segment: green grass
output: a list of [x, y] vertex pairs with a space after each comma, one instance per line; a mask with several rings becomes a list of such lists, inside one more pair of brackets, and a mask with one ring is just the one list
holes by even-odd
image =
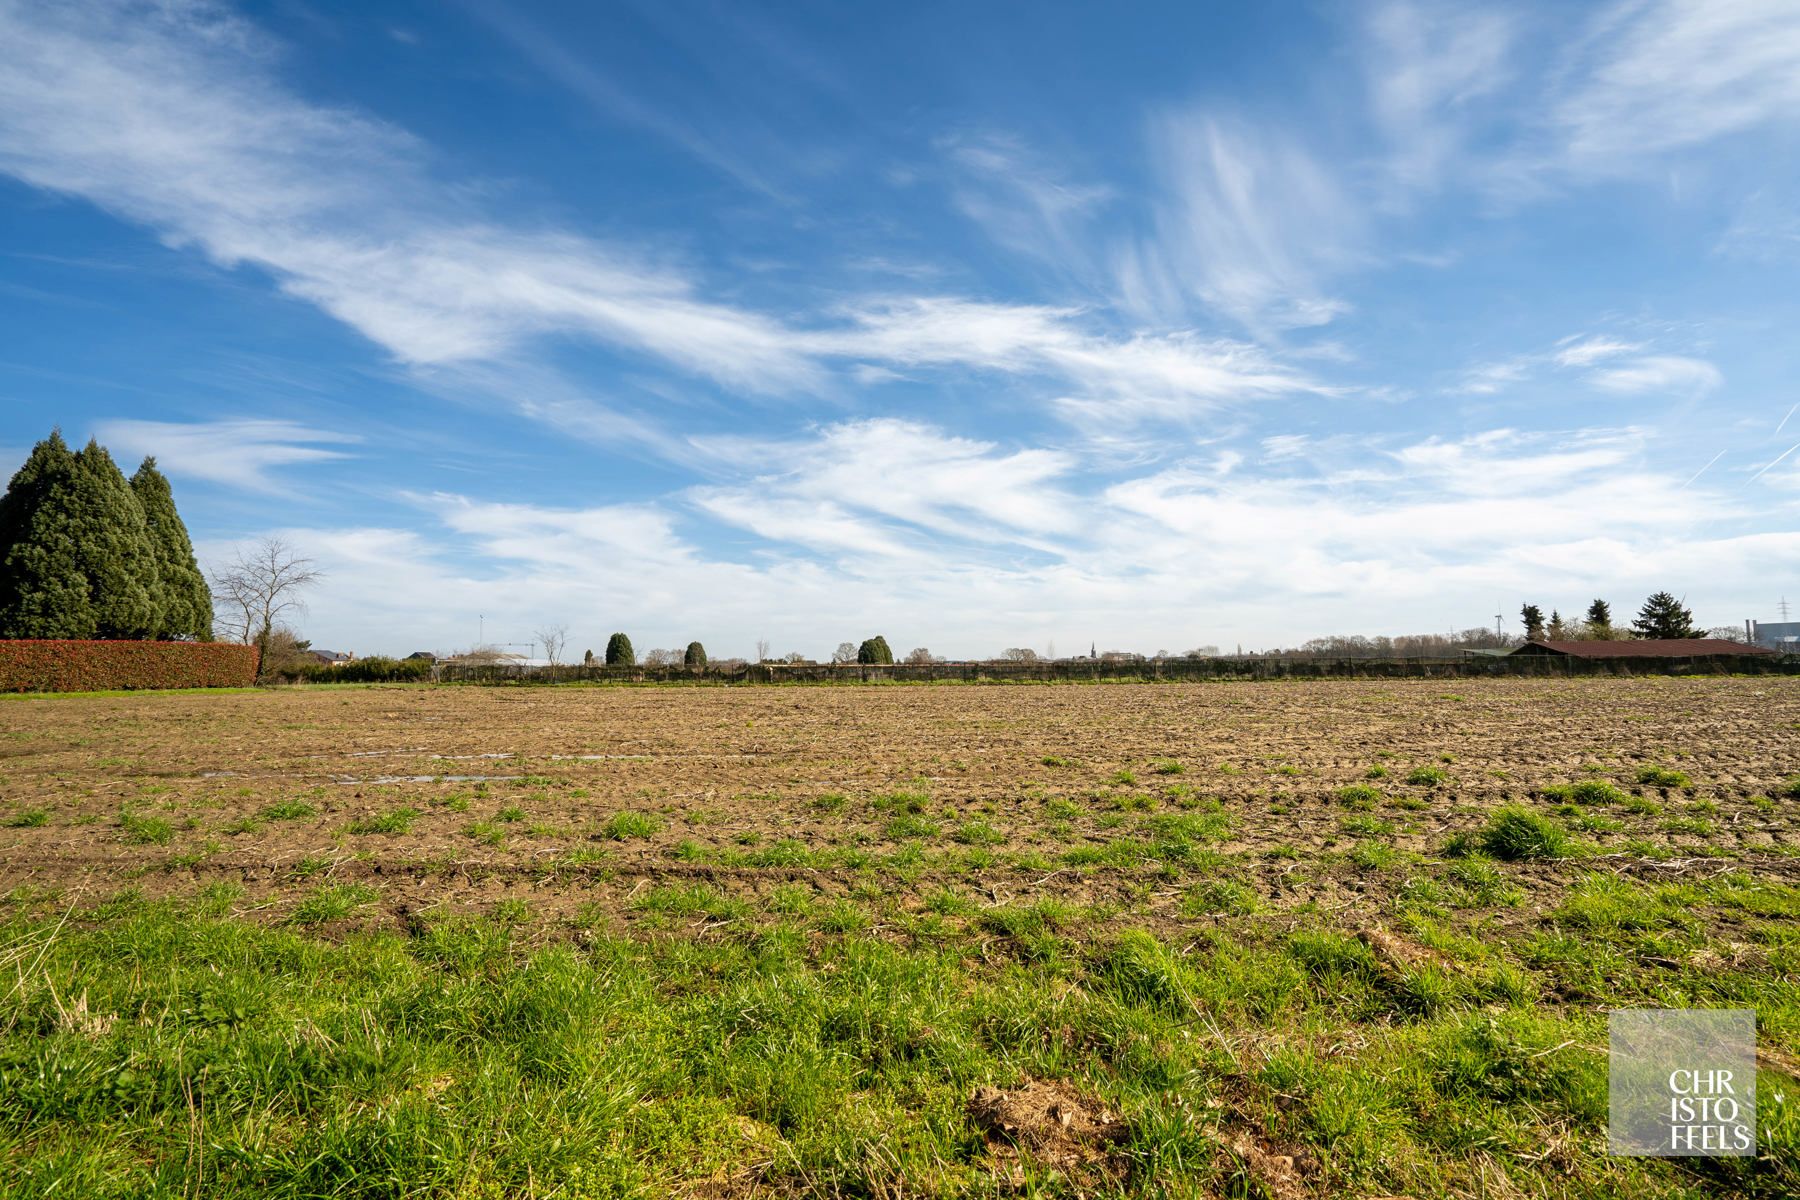
[[662, 828], [662, 820], [653, 814], [633, 811], [621, 811], [610, 818], [600, 829], [600, 835], [611, 840], [622, 840], [648, 838], [653, 836]]
[[127, 842], [140, 845], [167, 845], [173, 840], [175, 830], [172, 822], [163, 817], [126, 810], [120, 813], [119, 825]]
[[346, 826], [346, 831], [355, 835], [384, 834], [406, 834], [420, 814], [419, 810], [409, 807], [401, 807], [379, 814], [375, 814], [354, 820]]
[[51, 814], [50, 809], [39, 807], [32, 807], [23, 809], [9, 816], [5, 823], [7, 827], [22, 828], [41, 827], [48, 824]]
[[1384, 795], [1379, 788], [1366, 784], [1356, 784], [1339, 789], [1335, 796], [1338, 802], [1350, 808], [1366, 810], [1375, 808], [1383, 801]]
[[310, 804], [297, 800], [289, 800], [275, 803], [264, 808], [261, 815], [268, 820], [299, 820], [316, 815], [316, 809]]
[[1690, 779], [1685, 773], [1657, 765], [1645, 765], [1636, 773], [1635, 780], [1639, 784], [1667, 789], [1692, 787]]
[[[1701, 1167], [1605, 1155], [1604, 1007], [1653, 980], [1657, 1003], [1756, 1004], [1774, 1040], [1792, 1045], [1797, 1006], [1755, 975], [1668, 971], [1625, 950], [1670, 961], [1667, 939], [1695, 937], [1694, 906], [1731, 905], [1741, 921], [1792, 921], [1800, 895], [1738, 874], [1670, 892], [1599, 873], [1578, 882], [1533, 941], [1473, 938], [1419, 916], [1403, 929], [1413, 957], [1393, 960], [1323, 916], [1263, 923], [1258, 893], [1236, 878], [1199, 879], [1180, 895], [1187, 933], [1084, 930], [1094, 914], [1051, 899], [999, 905], [958, 889], [928, 891], [911, 940], [878, 936], [880, 889], [830, 899], [784, 884], [756, 906], [724, 885], [666, 884], [637, 892], [628, 911], [654, 935], [625, 941], [580, 918], [581, 944], [542, 940], [533, 903], [499, 901], [484, 918], [434, 914], [405, 933], [364, 929], [380, 893], [357, 882], [313, 887], [281, 926], [224, 917], [239, 891], [208, 887], [186, 904], [122, 895], [71, 918], [8, 906], [0, 931], [13, 978], [0, 1004], [0, 1118], [10, 1193], [111, 1197], [190, 1194], [224, 1197], [681, 1195], [751, 1168], [772, 1195], [989, 1196], [1009, 1190], [965, 1109], [972, 1091], [1032, 1077], [1062, 1081], [1123, 1117], [1118, 1176], [1025, 1165], [1034, 1197], [1255, 1194], [1229, 1142], [1254, 1135], [1305, 1154], [1313, 1194], [1474, 1195], [1504, 1171], [1511, 1194], [1788, 1196], [1800, 1182], [1800, 1119], [1768, 1101], [1761, 1163], [1714, 1159]], [[1502, 868], [1468, 858], [1449, 868], [1484, 888]], [[1589, 1002], [1539, 1003], [1548, 987], [1570, 997], [1600, 986]], [[1553, 1137], [1567, 1148], [1553, 1165], [1539, 1155]]]
[[1408, 784], [1423, 786], [1437, 786], [1446, 782], [1450, 776], [1441, 768], [1434, 766], [1420, 766], [1410, 771], [1406, 778]]
[[1475, 839], [1480, 849], [1495, 858], [1507, 861], [1562, 858], [1570, 855], [1570, 844], [1566, 832], [1542, 814], [1521, 806], [1506, 806], [1496, 811]]

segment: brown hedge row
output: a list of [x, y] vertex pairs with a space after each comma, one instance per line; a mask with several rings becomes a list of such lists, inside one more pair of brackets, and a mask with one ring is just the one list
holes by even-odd
[[0, 640], [0, 691], [77, 691], [250, 686], [256, 682], [259, 650], [254, 646], [218, 642], [202, 643], [117, 640]]

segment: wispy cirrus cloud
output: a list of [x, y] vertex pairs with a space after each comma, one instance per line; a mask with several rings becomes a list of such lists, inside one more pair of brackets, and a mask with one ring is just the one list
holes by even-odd
[[403, 131], [347, 111], [309, 103], [276, 83], [271, 66], [278, 51], [248, 24], [207, 4], [143, 10], [111, 3], [76, 1], [59, 6], [9, 6], [0, 12], [0, 38], [10, 49], [0, 61], [0, 168], [34, 185], [86, 199], [155, 230], [170, 244], [195, 247], [223, 267], [253, 266], [269, 272], [285, 291], [316, 304], [408, 363], [444, 366], [504, 357], [535, 334], [573, 331], [659, 358], [735, 386], [766, 390], [811, 386], [818, 368], [787, 344], [778, 322], [703, 299], [684, 275], [588, 237], [498, 224], [467, 205], [428, 170], [426, 149]]
[[1716, 366], [1702, 359], [1676, 355], [1649, 355], [1593, 372], [1589, 377], [1591, 384], [1604, 391], [1621, 394], [1701, 394], [1718, 388], [1723, 382], [1723, 376]]
[[277, 473], [279, 469], [351, 458], [350, 452], [333, 447], [352, 445], [362, 440], [352, 435], [311, 428], [294, 421], [271, 419], [239, 419], [189, 423], [122, 419], [99, 422], [94, 435], [124, 459], [153, 455], [166, 472], [250, 491], [269, 493], [286, 492]]
[[1614, 5], [1597, 16], [1578, 43], [1580, 67], [1553, 105], [1548, 120], [1559, 139], [1562, 162], [1580, 171], [1606, 173], [1635, 168], [1657, 155], [1714, 140], [1764, 123], [1800, 120], [1800, 8], [1784, 0], [1633, 0]]
[[1522, 28], [1516, 15], [1505, 11], [1397, 0], [1374, 7], [1367, 20], [1365, 66], [1373, 116], [1387, 142], [1388, 204], [1407, 208], [1413, 192], [1437, 188], [1449, 167], [1465, 155], [1472, 128], [1484, 114], [1479, 106], [1499, 94], [1512, 77], [1511, 57]]
[[952, 194], [957, 207], [1001, 245], [1075, 275], [1086, 275], [1093, 267], [1094, 236], [1087, 226], [1117, 195], [1109, 185], [1076, 182], [1014, 135], [996, 132], [961, 133], [940, 139], [938, 147], [952, 165]]
[[1283, 128], [1192, 110], [1163, 113], [1150, 121], [1150, 147], [1161, 188], [1149, 237], [1123, 247], [1115, 263], [1119, 292], [1129, 311], [1164, 320], [1179, 320], [1192, 300], [1202, 301], [1256, 332], [1325, 324], [1348, 310], [1348, 303], [1325, 287], [1331, 275], [1360, 257], [1365, 222], [1362, 210], [1323, 161]]
[[[542, 337], [574, 335], [647, 358], [744, 395], [818, 394], [849, 374], [914, 367], [971, 368], [1056, 379], [1062, 413], [1079, 416], [1098, 403], [1142, 419], [1309, 387], [1303, 377], [1248, 346], [1184, 334], [1141, 336], [1102, 333], [1082, 310], [933, 296], [854, 300], [834, 314], [776, 315], [708, 299], [690, 273], [584, 235], [495, 219], [433, 174], [429, 149], [395, 127], [305, 100], [277, 82], [277, 50], [253, 26], [208, 5], [175, 6], [148, 13], [103, 0], [76, 0], [57, 7], [17, 6], [0, 10], [0, 37], [13, 51], [0, 60], [0, 168], [36, 186], [87, 199], [228, 267], [251, 266], [382, 346], [430, 387], [467, 394], [485, 390], [498, 402], [570, 431], [618, 432], [655, 451], [673, 446], [652, 418], [551, 375], [528, 352]], [[1271, 229], [1228, 243], [1243, 268], [1219, 267], [1219, 293], [1247, 312], [1265, 303], [1297, 312], [1272, 291], [1296, 281]], [[1227, 181], [1212, 195], [1248, 218], [1256, 205]], [[1268, 182], [1289, 184], [1304, 169], [1295, 163]], [[1045, 199], [1038, 216], [1054, 223], [1062, 209]], [[1197, 227], [1185, 233], [1206, 249], [1214, 236]], [[1234, 138], [1218, 166], [1250, 148]], [[511, 385], [515, 372], [536, 377], [531, 389]]]
[[1481, 363], [1468, 367], [1448, 390], [1453, 394], [1485, 396], [1498, 394], [1536, 377], [1540, 372], [1573, 372], [1591, 388], [1615, 394], [1696, 395], [1711, 391], [1723, 384], [1723, 375], [1713, 363], [1697, 357], [1672, 354], [1642, 354], [1648, 343], [1622, 340], [1615, 337], [1583, 334], [1562, 339], [1550, 350]]

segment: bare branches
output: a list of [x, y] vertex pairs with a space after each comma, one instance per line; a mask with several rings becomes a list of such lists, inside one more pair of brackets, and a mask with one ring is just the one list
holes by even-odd
[[234, 562], [212, 573], [212, 583], [218, 632], [231, 641], [266, 643], [284, 617], [304, 611], [303, 591], [322, 578], [323, 573], [280, 538], [267, 536], [247, 550], [240, 551]]
[[566, 625], [560, 624], [541, 628], [534, 633], [535, 641], [542, 647], [548, 665], [554, 667], [560, 665], [568, 638], [568, 630]]

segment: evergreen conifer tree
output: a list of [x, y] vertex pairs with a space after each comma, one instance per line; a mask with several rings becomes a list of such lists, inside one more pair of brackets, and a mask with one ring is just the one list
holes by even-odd
[[1632, 626], [1633, 636], [1642, 639], [1680, 639], [1702, 637], [1706, 634], [1694, 627], [1692, 613], [1667, 591], [1656, 593], [1647, 599]]
[[862, 664], [892, 664], [894, 660], [891, 650], [884, 636], [878, 635], [864, 641], [858, 649], [857, 661]]
[[605, 664], [610, 667], [615, 666], [636, 666], [635, 653], [629, 638], [624, 632], [616, 632], [609, 637], [605, 652]]
[[153, 456], [145, 459], [131, 480], [131, 486], [142, 507], [157, 566], [154, 635], [161, 638], [212, 640], [213, 615], [210, 589], [197, 564], [189, 534], [175, 506], [169, 481], [158, 471]]
[[108, 452], [92, 440], [76, 457], [70, 519], [78, 565], [86, 577], [94, 620], [94, 636], [105, 638], [144, 638], [152, 635], [156, 624], [155, 599], [158, 588], [157, 562], [141, 504]]
[[88, 638], [94, 636], [96, 624], [88, 583], [78, 552], [73, 514], [77, 487], [77, 462], [58, 430], [36, 445], [0, 500], [0, 638]]
[[689, 668], [698, 669], [704, 669], [707, 665], [707, 654], [702, 644], [697, 641], [691, 641], [686, 648], [684, 656], [684, 665]]

